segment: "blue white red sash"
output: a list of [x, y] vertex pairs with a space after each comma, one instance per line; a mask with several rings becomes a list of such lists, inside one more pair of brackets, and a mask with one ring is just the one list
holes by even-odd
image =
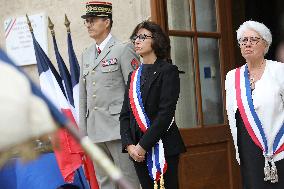
[[[274, 162], [273, 157], [284, 150], [284, 124], [282, 125], [273, 142], [273, 148], [269, 148], [268, 143], [268, 139], [264, 131], [263, 126], [255, 110], [252, 97], [249, 77], [248, 66], [247, 65], [237, 68], [235, 74], [235, 84], [237, 105], [243, 121], [246, 129], [249, 135], [255, 144], [260, 148], [261, 148], [265, 157], [265, 165], [264, 169], [265, 175], [264, 181], [270, 180], [273, 183], [277, 182], [278, 180], [277, 170]], [[270, 169], [269, 162], [272, 164]]]
[[[150, 120], [147, 115], [144, 108], [140, 89], [140, 84], [141, 72], [143, 68], [143, 64], [141, 64], [141, 66], [136, 70], [132, 73], [131, 77], [129, 93], [129, 98], [132, 111], [136, 121], [138, 123], [139, 127], [144, 134], [151, 125]], [[147, 155], [146, 157], [149, 174], [154, 181], [158, 181], [166, 171], [167, 169], [167, 164], [165, 160], [165, 158], [163, 144], [162, 140], [160, 139], [150, 151], [147, 151]]]

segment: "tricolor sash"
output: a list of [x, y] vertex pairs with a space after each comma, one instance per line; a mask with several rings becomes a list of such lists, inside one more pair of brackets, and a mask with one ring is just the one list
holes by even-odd
[[[139, 126], [140, 129], [144, 134], [147, 130], [151, 125], [151, 124], [150, 120], [145, 111], [144, 105], [143, 105], [141, 93], [140, 89], [140, 85], [141, 73], [143, 68], [143, 64], [141, 64], [141, 66], [136, 70], [132, 73], [131, 78], [129, 92], [129, 97], [131, 109], [135, 118], [135, 119]], [[163, 188], [164, 183], [163, 178], [163, 174], [166, 172], [167, 168], [167, 163], [166, 163], [163, 145], [161, 138], [151, 149], [150, 151], [147, 151], [146, 158], [148, 170], [150, 176], [153, 180], [155, 184], [154, 187], [157, 187], [157, 181], [160, 180], [160, 188]], [[173, 122], [173, 119], [172, 121], [169, 127], [170, 127]]]
[[[278, 178], [277, 169], [274, 160], [274, 156], [284, 150], [284, 124], [282, 125], [273, 142], [273, 148], [270, 149], [268, 146], [268, 139], [264, 131], [263, 126], [255, 110], [252, 97], [249, 77], [248, 66], [247, 65], [237, 68], [235, 74], [235, 84], [237, 105], [243, 121], [246, 129], [249, 135], [253, 141], [258, 147], [262, 149], [265, 158], [264, 175], [264, 181], [271, 181], [272, 184], [278, 182]], [[269, 164], [269, 163], [271, 163], [271, 168]]]

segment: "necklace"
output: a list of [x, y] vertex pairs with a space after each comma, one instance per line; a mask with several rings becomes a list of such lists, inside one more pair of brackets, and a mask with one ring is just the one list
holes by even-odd
[[[265, 62], [265, 60], [264, 58], [260, 65], [257, 69], [258, 70], [260, 70], [260, 73], [259, 72], [256, 74], [249, 73], [251, 74], [249, 74], [250, 86], [252, 90], [255, 89], [255, 82], [258, 80], [256, 79], [258, 75], [260, 75], [261, 72], [261, 76], [263, 74], [263, 70], [262, 69]], [[260, 79], [259, 77], [258, 81]]]
[[255, 88], [255, 80], [253, 76], [250, 76], [250, 86], [252, 90]]

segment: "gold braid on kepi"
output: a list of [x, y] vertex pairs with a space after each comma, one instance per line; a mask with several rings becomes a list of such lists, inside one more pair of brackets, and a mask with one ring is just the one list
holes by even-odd
[[86, 3], [86, 14], [81, 16], [81, 18], [85, 19], [89, 17], [106, 17], [112, 19], [112, 3], [108, 2], [95, 1], [91, 1]]

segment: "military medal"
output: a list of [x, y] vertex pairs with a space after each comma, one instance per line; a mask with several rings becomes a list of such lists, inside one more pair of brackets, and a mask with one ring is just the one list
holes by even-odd
[[117, 64], [118, 62], [116, 58], [112, 58], [114, 59], [110, 59], [101, 61], [103, 67], [104, 67]]
[[[283, 145], [284, 137], [284, 124], [279, 128], [277, 133], [274, 139], [270, 137], [267, 139], [264, 131], [263, 126], [255, 110], [253, 103], [251, 92], [250, 82], [248, 70], [248, 66], [247, 65], [237, 68], [235, 74], [235, 84], [237, 105], [243, 121], [246, 129], [248, 131], [249, 135], [253, 141], [258, 147], [262, 149], [265, 158], [264, 173], [264, 181], [269, 181], [272, 183], [278, 183], [278, 176], [274, 158], [276, 155], [284, 150], [284, 143]], [[268, 145], [268, 139], [273, 139], [273, 146], [269, 148]]]
[[[132, 111], [136, 121], [138, 123], [139, 127], [144, 134], [151, 125], [150, 120], [146, 114], [145, 109], [143, 105], [140, 88], [140, 82], [141, 72], [143, 68], [143, 63], [139, 68], [132, 73], [131, 77], [129, 93], [129, 98]], [[154, 189], [158, 189], [158, 181], [160, 181], [160, 189], [164, 189], [164, 181], [163, 174], [166, 172], [167, 168], [167, 164], [165, 160], [165, 156], [164, 152], [163, 143], [161, 139], [150, 149], [152, 150], [148, 151], [147, 150], [146, 158], [148, 171], [150, 176], [154, 182]], [[170, 127], [173, 122], [173, 119], [172, 121], [169, 127]]]

